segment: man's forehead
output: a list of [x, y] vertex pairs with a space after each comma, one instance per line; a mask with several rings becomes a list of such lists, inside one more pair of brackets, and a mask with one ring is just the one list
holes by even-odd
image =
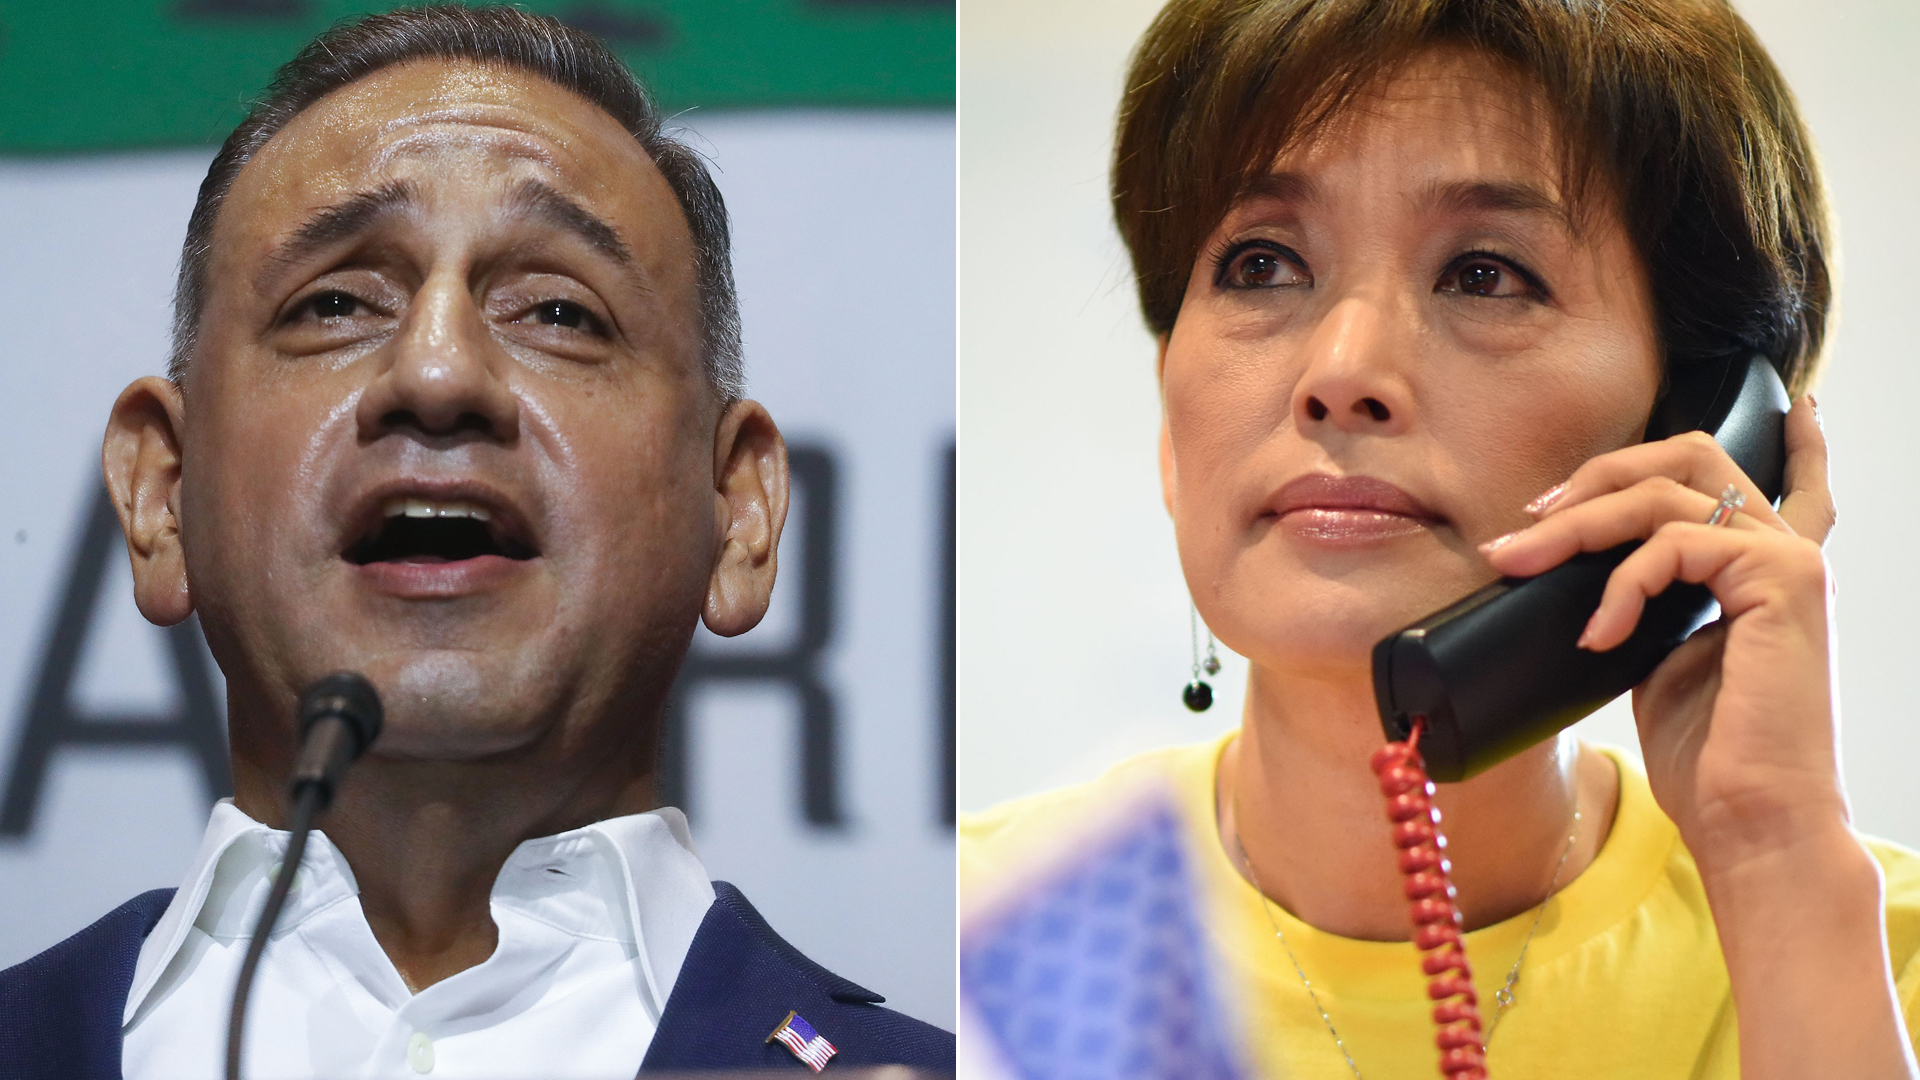
[[431, 156], [448, 150], [471, 149], [508, 158], [521, 158], [556, 170], [572, 164], [569, 144], [528, 115], [527, 110], [507, 104], [472, 102], [416, 112], [409, 111], [385, 121], [363, 143], [362, 151], [371, 155], [370, 165], [378, 170], [408, 156]]
[[241, 172], [228, 199], [233, 216], [254, 219], [247, 233], [282, 235], [314, 210], [397, 181], [415, 183], [428, 195], [449, 182], [489, 187], [498, 198], [507, 198], [531, 180], [580, 198], [614, 218], [649, 227], [678, 225], [680, 216], [674, 195], [637, 141], [603, 110], [539, 76], [507, 67], [460, 61], [420, 61], [394, 66], [335, 91], [294, 118]]

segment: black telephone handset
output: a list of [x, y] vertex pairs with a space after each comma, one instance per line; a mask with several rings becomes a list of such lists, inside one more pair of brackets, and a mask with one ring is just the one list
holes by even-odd
[[[1433, 781], [1463, 780], [1566, 728], [1646, 679], [1664, 658], [1713, 614], [1713, 598], [1704, 586], [1677, 583], [1648, 602], [1633, 636], [1616, 648], [1595, 654], [1574, 644], [1598, 604], [1611, 571], [1639, 544], [1634, 542], [1596, 553], [1583, 553], [1538, 576], [1498, 581], [1378, 642], [1372, 656], [1375, 693], [1383, 727], [1390, 742], [1407, 740], [1415, 717], [1426, 718], [1418, 747]], [[1780, 378], [1766, 357], [1756, 356], [1742, 362], [1685, 364], [1669, 374], [1669, 387], [1656, 406], [1645, 436], [1648, 442], [1692, 429], [1709, 432], [1771, 501], [1780, 499], [1784, 470], [1784, 418], [1790, 404]]]

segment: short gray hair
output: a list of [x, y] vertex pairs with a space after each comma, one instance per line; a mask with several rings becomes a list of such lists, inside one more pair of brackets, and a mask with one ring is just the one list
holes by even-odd
[[278, 71], [272, 83], [217, 153], [201, 186], [189, 223], [177, 279], [169, 377], [182, 380], [196, 341], [205, 304], [212, 232], [218, 213], [241, 169], [293, 118], [327, 94], [392, 65], [417, 60], [468, 61], [509, 66], [535, 74], [586, 99], [612, 116], [640, 144], [673, 190], [693, 238], [705, 374], [712, 390], [725, 403], [744, 394], [739, 315], [731, 265], [729, 223], [723, 200], [698, 152], [663, 131], [660, 110], [630, 70], [598, 40], [551, 18], [497, 5], [473, 8], [450, 5], [404, 9], [343, 22], [318, 37]]

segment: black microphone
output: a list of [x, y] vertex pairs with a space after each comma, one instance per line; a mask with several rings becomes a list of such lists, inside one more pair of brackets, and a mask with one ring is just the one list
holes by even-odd
[[348, 765], [377, 739], [383, 723], [383, 711], [375, 688], [361, 675], [346, 672], [328, 675], [309, 686], [300, 696], [298, 717], [303, 734], [289, 784], [292, 806], [288, 821], [289, 845], [255, 928], [237, 982], [231, 1006], [226, 1059], [226, 1080], [239, 1080], [245, 1015], [254, 975], [301, 862], [314, 817], [331, 804], [337, 783]]

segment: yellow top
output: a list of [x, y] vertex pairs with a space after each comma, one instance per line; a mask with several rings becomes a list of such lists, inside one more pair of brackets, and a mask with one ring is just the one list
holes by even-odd
[[[1595, 861], [1548, 902], [1522, 968], [1514, 1003], [1490, 1039], [1488, 1065], [1493, 1076], [1658, 1080], [1738, 1080], [1737, 1032], [1728, 979], [1697, 867], [1634, 762], [1608, 750], [1620, 769], [1621, 791], [1614, 825]], [[1201, 896], [1198, 915], [1218, 954], [1216, 971], [1229, 1000], [1237, 1004], [1247, 1057], [1260, 1075], [1301, 1080], [1351, 1080], [1350, 1072], [1272, 930], [1262, 899], [1229, 862], [1219, 838], [1214, 808], [1216, 769], [1231, 734], [1209, 743], [1154, 751], [1126, 761], [1091, 783], [1013, 801], [960, 821], [960, 884], [967, 908], [1003, 889], [1083, 823], [1093, 823], [1146, 784], [1166, 788], [1184, 825]], [[1362, 1073], [1372, 1079], [1437, 1075], [1425, 979], [1411, 944], [1352, 940], [1316, 930], [1274, 905], [1272, 913]], [[1908, 1032], [1920, 1031], [1920, 854], [1883, 841], [1868, 840], [1886, 878], [1888, 939]], [[1493, 1021], [1494, 999], [1533, 922], [1532, 910], [1465, 936], [1485, 1020]]]

